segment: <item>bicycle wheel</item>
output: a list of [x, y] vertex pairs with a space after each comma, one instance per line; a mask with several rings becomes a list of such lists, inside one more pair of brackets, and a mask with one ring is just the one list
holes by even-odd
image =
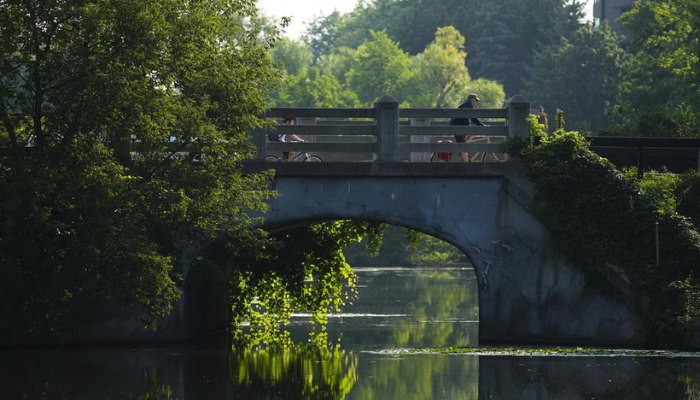
[[322, 162], [322, 159], [319, 157], [314, 155], [310, 155], [303, 161], [308, 162]]
[[265, 157], [265, 161], [270, 162], [275, 162], [280, 161], [280, 158], [277, 157], [272, 155], [269, 155]]
[[471, 155], [469, 155], [468, 158], [470, 162], [483, 162], [487, 153], [479, 152], [478, 152]]
[[501, 162], [501, 159], [494, 153], [484, 153], [482, 158], [482, 162]]

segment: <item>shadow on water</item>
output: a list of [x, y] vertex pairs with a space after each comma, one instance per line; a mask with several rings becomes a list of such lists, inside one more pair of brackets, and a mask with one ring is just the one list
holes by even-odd
[[[83, 400], [91, 399], [186, 400], [274, 399], [375, 400], [476, 400], [481, 399], [564, 400], [568, 399], [625, 400], [678, 400], [700, 399], [700, 358], [694, 355], [618, 356], [527, 356], [412, 353], [404, 349], [423, 349], [435, 346], [475, 346], [478, 332], [476, 290], [464, 289], [473, 283], [473, 271], [457, 270], [360, 270], [360, 297], [347, 315], [330, 319], [329, 338], [343, 338], [339, 345], [321, 349], [307, 345], [261, 350], [232, 350], [221, 346], [197, 347], [123, 348], [80, 350], [0, 350], [0, 399]], [[294, 324], [293, 328], [303, 338], [303, 324]]]

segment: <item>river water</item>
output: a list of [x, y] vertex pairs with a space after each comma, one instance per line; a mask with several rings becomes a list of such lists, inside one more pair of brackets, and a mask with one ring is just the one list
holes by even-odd
[[[359, 298], [341, 316], [332, 316], [328, 325], [329, 338], [338, 346], [324, 351], [303, 346], [283, 351], [231, 351], [226, 345], [141, 347], [70, 350], [0, 350], [0, 400], [38, 399], [79, 400], [87, 399], [194, 400], [263, 399], [355, 399], [359, 400], [488, 399], [540, 399], [651, 400], [700, 399], [700, 354], [663, 352], [565, 356], [541, 355], [444, 354], [413, 351], [439, 347], [478, 345], [478, 300], [474, 272], [467, 268], [435, 269], [395, 269], [358, 269]], [[305, 316], [296, 316], [291, 327], [294, 337], [305, 338]]]

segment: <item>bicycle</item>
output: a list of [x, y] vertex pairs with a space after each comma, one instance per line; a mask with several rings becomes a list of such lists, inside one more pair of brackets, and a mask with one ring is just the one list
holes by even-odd
[[[295, 162], [322, 162], [321, 158], [315, 155], [312, 155], [307, 152], [298, 152], [295, 156], [292, 161]], [[268, 155], [265, 157], [265, 161], [276, 162], [288, 162], [285, 156], [280, 157], [272, 155]]]
[[[468, 160], [467, 162], [502, 162], [499, 158], [495, 153], [485, 152], [476, 152], [471, 155], [467, 154]], [[450, 161], [453, 157], [455, 153], [451, 152], [435, 152], [431, 154], [430, 162], [446, 162]], [[486, 143], [490, 143], [490, 137], [479, 137], [471, 140], [470, 143], [477, 141], [485, 141]], [[452, 143], [452, 140], [440, 140], [436, 143]]]

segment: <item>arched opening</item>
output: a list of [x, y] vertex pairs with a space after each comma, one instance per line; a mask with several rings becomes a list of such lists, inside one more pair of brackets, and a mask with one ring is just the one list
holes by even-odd
[[[332, 352], [308, 351], [304, 348], [288, 347], [279, 354], [272, 352], [235, 353], [237, 357], [234, 372], [244, 375], [252, 371], [267, 377], [266, 364], [279, 376], [295, 376], [303, 372], [305, 379], [318, 374], [324, 377], [320, 386], [339, 383], [357, 398], [404, 398], [411, 398], [418, 392], [421, 398], [432, 398], [434, 388], [447, 388], [450, 382], [460, 382], [460, 392], [477, 394], [479, 385], [479, 357], [453, 357], [437, 354], [414, 357], [387, 357], [386, 352], [393, 353], [402, 349], [424, 350], [438, 348], [478, 346], [479, 325], [478, 290], [477, 277], [467, 257], [453, 245], [432, 236], [420, 234], [420, 242], [414, 251], [407, 236], [408, 229], [389, 224], [384, 231], [382, 245], [376, 258], [370, 256], [365, 242], [356, 243], [344, 248], [344, 254], [357, 276], [357, 296], [352, 304], [342, 307], [342, 313], [331, 313], [325, 326]], [[297, 344], [305, 342], [312, 327], [309, 323], [309, 314], [292, 315], [289, 330]], [[279, 235], [296, 231], [298, 221], [290, 221], [287, 229], [278, 224], [273, 231]], [[324, 371], [310, 371], [311, 367], [323, 369], [324, 364], [335, 374], [328, 379]], [[329, 359], [319, 359], [318, 354], [330, 354]]]
[[[330, 314], [326, 325], [329, 341], [356, 348], [425, 348], [478, 345], [479, 333], [479, 298], [477, 276], [471, 263], [466, 255], [454, 245], [431, 235], [395, 225], [384, 225], [381, 247], [377, 255], [370, 255], [366, 238], [361, 242], [351, 244], [343, 249], [345, 258], [357, 276], [356, 297], [342, 308], [342, 312]], [[309, 315], [299, 313], [293, 315], [290, 331], [296, 340], [304, 340], [309, 331]], [[299, 225], [296, 221], [285, 227], [275, 226], [272, 231], [281, 235]]]

